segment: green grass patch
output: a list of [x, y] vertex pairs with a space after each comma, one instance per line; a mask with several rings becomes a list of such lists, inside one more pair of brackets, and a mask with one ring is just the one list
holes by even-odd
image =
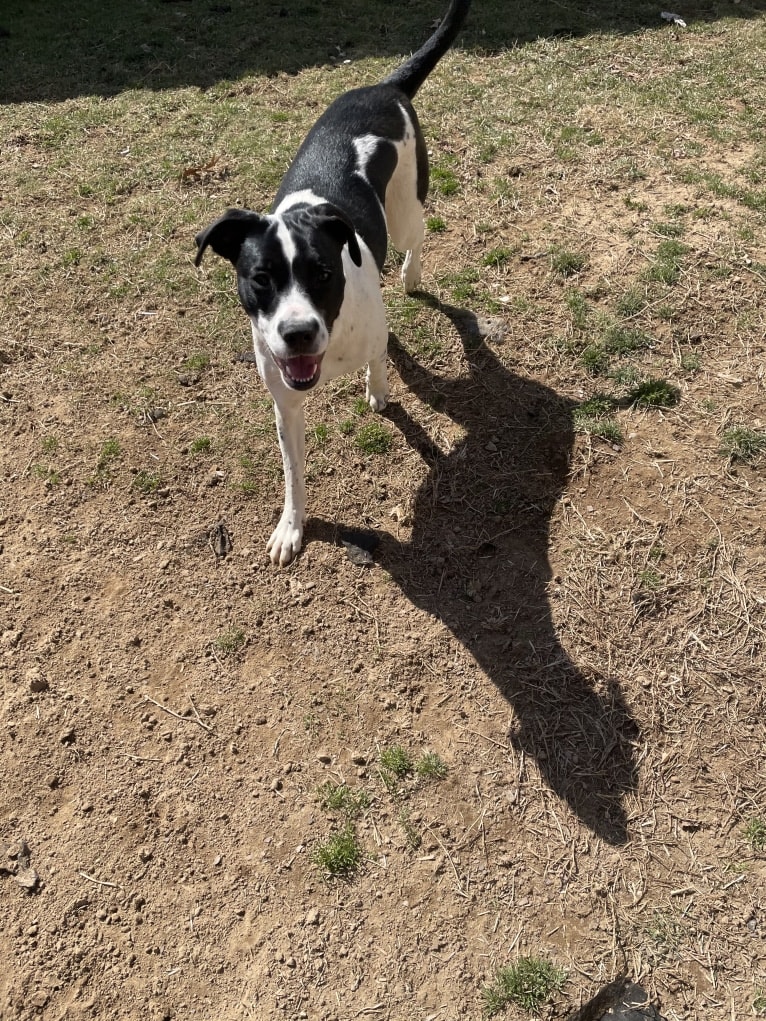
[[741, 425], [737, 425], [725, 430], [723, 434], [720, 449], [722, 454], [731, 462], [749, 463], [754, 461], [766, 451], [766, 432], [746, 427]]
[[649, 408], [669, 408], [678, 404], [681, 396], [680, 391], [677, 387], [662, 379], [649, 379], [632, 388], [627, 395], [626, 399], [628, 403], [636, 407]]
[[318, 792], [320, 804], [324, 810], [342, 813], [349, 818], [354, 818], [370, 807], [370, 798], [365, 790], [354, 790], [344, 783], [335, 783], [328, 781], [320, 787]]
[[450, 196], [458, 192], [460, 188], [460, 183], [458, 178], [454, 172], [450, 169], [445, 167], [436, 166], [431, 168], [430, 174], [431, 190], [436, 193], [445, 197]]
[[312, 861], [328, 878], [350, 879], [357, 870], [362, 860], [362, 850], [353, 827], [350, 822], [343, 829], [331, 835], [326, 842], [320, 844], [313, 850]]
[[231, 627], [217, 636], [213, 644], [217, 653], [225, 657], [229, 657], [234, 655], [242, 649], [246, 641], [246, 635], [244, 630], [239, 627]]
[[189, 452], [194, 455], [199, 454], [205, 454], [209, 453], [212, 447], [212, 441], [210, 437], [204, 436], [193, 438], [189, 445]]
[[566, 971], [557, 967], [545, 958], [533, 956], [520, 957], [514, 964], [502, 968], [497, 971], [493, 982], [485, 987], [482, 992], [486, 1017], [492, 1017], [506, 1008], [511, 1003], [528, 1012], [537, 1011], [548, 999], [562, 988], [566, 979]]
[[490, 250], [484, 254], [482, 261], [484, 266], [488, 267], [501, 268], [507, 264], [513, 256], [513, 250], [505, 246], [501, 246]]
[[448, 772], [448, 767], [437, 753], [430, 752], [423, 755], [415, 764], [415, 773], [420, 777], [424, 779], [434, 779], [439, 780], [445, 778]]
[[144, 495], [152, 495], [162, 486], [162, 479], [158, 472], [141, 469], [137, 472], [132, 481], [132, 488]]
[[446, 231], [447, 227], [446, 221], [441, 216], [431, 216], [426, 218], [426, 228], [429, 233], [442, 233]]
[[753, 851], [760, 854], [766, 850], [766, 821], [760, 817], [753, 817], [746, 825], [743, 829], [742, 834], [744, 838], [750, 846]]
[[550, 252], [551, 269], [557, 274], [563, 277], [567, 277], [572, 276], [582, 271], [585, 267], [587, 263], [587, 259], [582, 253], [560, 247], [554, 247]]
[[355, 444], [362, 453], [370, 455], [381, 455], [389, 452], [393, 444], [393, 438], [391, 432], [377, 421], [371, 421], [359, 427], [355, 437]]
[[397, 744], [395, 744], [384, 749], [380, 752], [379, 761], [382, 768], [388, 771], [398, 778], [401, 778], [413, 772], [414, 766], [413, 759], [404, 747]]

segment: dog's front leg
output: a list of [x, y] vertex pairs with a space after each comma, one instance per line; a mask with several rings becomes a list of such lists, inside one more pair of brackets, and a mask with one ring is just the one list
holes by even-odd
[[283, 513], [267, 544], [267, 551], [273, 564], [285, 567], [293, 560], [301, 548], [306, 501], [304, 465], [305, 459], [305, 418], [302, 400], [274, 404], [278, 437], [283, 461], [285, 481], [285, 500]]

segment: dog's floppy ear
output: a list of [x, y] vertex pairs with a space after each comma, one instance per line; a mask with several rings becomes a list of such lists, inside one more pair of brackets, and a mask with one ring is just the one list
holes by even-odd
[[197, 235], [195, 239], [198, 249], [194, 266], [199, 266], [208, 245], [219, 255], [236, 265], [243, 241], [248, 235], [256, 232], [256, 228], [263, 223], [263, 218], [249, 209], [231, 208], [215, 221]]
[[342, 245], [348, 244], [349, 255], [356, 266], [361, 266], [362, 258], [353, 224], [343, 212], [335, 206], [329, 203], [324, 203], [310, 209], [310, 214], [317, 224], [327, 230]]

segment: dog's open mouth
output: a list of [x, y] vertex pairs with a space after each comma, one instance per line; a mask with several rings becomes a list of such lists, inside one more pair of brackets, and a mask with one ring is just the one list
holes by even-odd
[[323, 355], [314, 356], [310, 355], [300, 355], [285, 359], [275, 358], [284, 380], [289, 386], [295, 389], [308, 389], [315, 385], [319, 380]]

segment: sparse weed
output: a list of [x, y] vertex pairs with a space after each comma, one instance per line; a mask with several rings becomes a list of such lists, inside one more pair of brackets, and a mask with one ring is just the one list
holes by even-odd
[[445, 763], [437, 753], [431, 752], [425, 754], [415, 763], [415, 771], [417, 775], [425, 779], [443, 779], [448, 774], [448, 769]]
[[110, 438], [103, 443], [101, 449], [98, 460], [97, 470], [102, 471], [106, 469], [120, 456], [121, 450], [118, 439]]
[[313, 863], [329, 878], [339, 878], [348, 879], [357, 871], [362, 859], [362, 850], [352, 825], [348, 822], [343, 829], [331, 835], [327, 841], [317, 846], [312, 855]]
[[187, 358], [184, 363], [183, 367], [186, 371], [199, 372], [210, 366], [211, 361], [210, 356], [206, 353], [195, 353]]
[[218, 635], [213, 644], [216, 651], [225, 657], [233, 656], [236, 653], [245, 645], [246, 637], [244, 630], [238, 627], [232, 627]]
[[575, 288], [571, 288], [566, 293], [565, 300], [572, 316], [572, 323], [574, 328], [578, 330], [585, 330], [588, 322], [589, 312], [588, 304], [582, 292]]
[[513, 255], [512, 249], [500, 246], [485, 253], [483, 257], [483, 262], [484, 266], [489, 267], [501, 268], [509, 262]]
[[580, 356], [580, 360], [584, 368], [591, 375], [604, 375], [608, 370], [610, 362], [609, 355], [602, 346], [593, 344], [585, 348]]
[[313, 427], [313, 435], [316, 442], [320, 447], [324, 445], [329, 438], [329, 427], [324, 423], [319, 423]]
[[766, 848], [766, 821], [760, 817], [753, 817], [747, 824], [742, 831], [742, 835], [749, 844], [755, 853], [762, 853]]
[[617, 407], [617, 401], [611, 396], [604, 394], [597, 394], [576, 408], [573, 415], [573, 422], [576, 432], [598, 436], [614, 446], [620, 446], [623, 440], [622, 429], [612, 416]]
[[585, 256], [581, 253], [565, 249], [557, 246], [550, 251], [551, 266], [554, 272], [564, 277], [568, 277], [574, 275], [579, 272], [585, 267], [587, 260]]
[[632, 388], [629, 392], [626, 399], [628, 403], [636, 407], [653, 408], [669, 408], [678, 404], [680, 400], [680, 392], [678, 388], [662, 379], [650, 379]]
[[318, 792], [321, 806], [325, 809], [331, 811], [341, 812], [349, 818], [353, 818], [359, 815], [370, 806], [370, 800], [368, 794], [363, 790], [355, 791], [343, 783], [338, 784], [328, 781], [320, 787]]
[[700, 355], [695, 352], [685, 352], [681, 355], [680, 362], [681, 367], [685, 372], [694, 373], [700, 370], [702, 363]]
[[162, 483], [161, 477], [158, 473], [142, 469], [137, 472], [133, 479], [132, 488], [145, 495], [150, 495], [156, 492], [160, 487]]
[[444, 219], [439, 216], [431, 216], [426, 219], [426, 229], [431, 233], [441, 233], [447, 230], [447, 225]]
[[632, 287], [621, 296], [618, 301], [616, 306], [618, 314], [626, 318], [634, 316], [638, 314], [646, 307], [647, 299], [643, 290], [637, 287]]
[[759, 1015], [766, 1015], [766, 992], [759, 990], [756, 994], [753, 1000], [753, 1011]]
[[645, 279], [651, 282], [658, 282], [670, 286], [676, 283], [680, 276], [681, 268], [681, 260], [688, 250], [686, 246], [676, 240], [665, 240], [658, 245], [655, 261], [649, 266], [645, 273]]
[[390, 450], [393, 444], [393, 438], [390, 431], [376, 421], [372, 421], [358, 428], [355, 438], [356, 447], [364, 454], [385, 454]]
[[745, 463], [754, 461], [766, 451], [766, 432], [756, 430], [743, 426], [733, 426], [723, 433], [720, 451], [731, 463], [740, 462]]
[[382, 768], [387, 770], [395, 776], [401, 778], [407, 775], [413, 771], [413, 760], [409, 753], [401, 745], [395, 744], [381, 750], [379, 758], [380, 764]]
[[624, 356], [639, 350], [649, 348], [652, 344], [651, 338], [641, 330], [616, 325], [611, 327], [606, 331], [603, 342], [605, 350], [610, 354]]
[[351, 419], [344, 419], [338, 424], [338, 428], [341, 435], [348, 436], [354, 432], [356, 428], [356, 423]]
[[561, 989], [566, 979], [566, 973], [545, 958], [529, 956], [520, 958], [513, 964], [498, 970], [492, 983], [484, 987], [482, 993], [486, 1017], [491, 1017], [503, 1010], [511, 1003], [529, 1012], [535, 1011], [555, 993]]
[[432, 189], [436, 193], [446, 197], [454, 194], [460, 189], [460, 181], [451, 169], [443, 167], [436, 166], [431, 168], [430, 177]]
[[399, 815], [399, 822], [404, 832], [409, 847], [413, 850], [417, 850], [422, 845], [422, 836], [411, 820], [409, 811], [405, 808], [401, 808]]
[[189, 445], [189, 452], [192, 454], [206, 454], [210, 452], [212, 445], [212, 441], [209, 437], [201, 436], [192, 440]]

